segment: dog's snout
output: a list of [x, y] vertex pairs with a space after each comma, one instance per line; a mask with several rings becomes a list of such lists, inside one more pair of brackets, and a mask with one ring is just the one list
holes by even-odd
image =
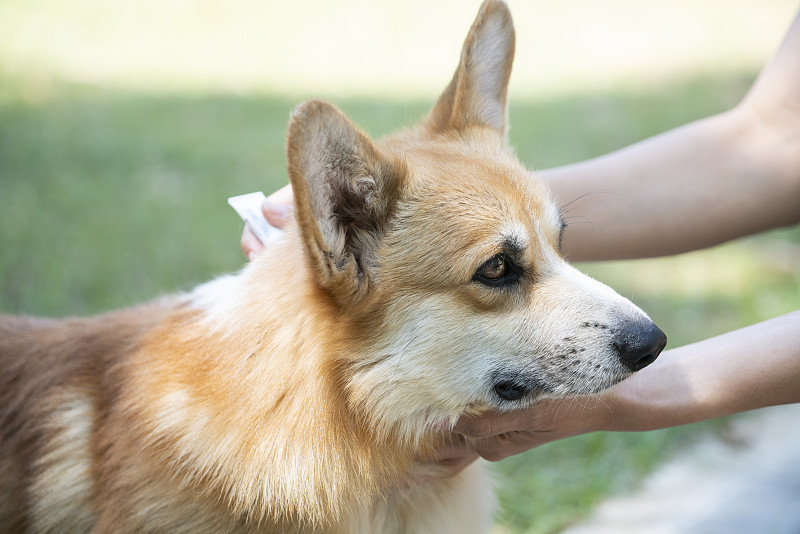
[[628, 325], [619, 331], [612, 343], [619, 355], [620, 359], [625, 366], [632, 371], [638, 371], [652, 363], [666, 346], [667, 338], [663, 331], [650, 321], [643, 321]]

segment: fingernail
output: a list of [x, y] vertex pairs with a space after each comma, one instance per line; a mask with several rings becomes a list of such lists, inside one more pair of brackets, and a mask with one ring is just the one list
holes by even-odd
[[275, 203], [267, 201], [263, 201], [263, 210], [271, 217], [275, 219], [283, 221], [291, 214], [293, 210], [291, 205], [284, 204], [280, 203]]

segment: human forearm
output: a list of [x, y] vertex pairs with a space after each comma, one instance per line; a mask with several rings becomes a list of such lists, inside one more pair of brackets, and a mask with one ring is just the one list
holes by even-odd
[[800, 402], [800, 310], [755, 325], [666, 352], [653, 364], [615, 387], [601, 394], [602, 403], [608, 406], [603, 421], [587, 421], [590, 430], [610, 430], [633, 431], [648, 430], [690, 423], [772, 405]]
[[741, 108], [684, 126], [602, 157], [585, 162], [538, 173], [539, 177], [548, 182], [558, 202], [565, 206], [567, 220], [571, 223], [564, 235], [564, 248], [569, 258], [578, 261], [633, 258], [673, 254], [710, 246], [738, 237], [797, 222], [800, 218], [800, 138], [778, 140], [754, 118], [749, 108]]
[[714, 245], [731, 239], [777, 227], [800, 222], [800, 17], [798, 13], [778, 52], [763, 70], [743, 102], [733, 110], [677, 128], [610, 154], [581, 163], [535, 173], [549, 184], [556, 198], [565, 208], [567, 219], [572, 222], [564, 234], [564, 249], [570, 258], [577, 261], [632, 258], [673, 254]]

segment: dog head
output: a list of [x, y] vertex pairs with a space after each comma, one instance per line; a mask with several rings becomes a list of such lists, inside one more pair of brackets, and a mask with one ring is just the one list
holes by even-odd
[[341, 357], [351, 402], [382, 424], [414, 433], [433, 424], [452, 423], [466, 410], [511, 409], [542, 396], [560, 397], [598, 392], [654, 361], [667, 339], [641, 310], [606, 286], [576, 271], [559, 252], [564, 218], [547, 191], [514, 157], [505, 142], [507, 89], [514, 52], [514, 31], [508, 7], [500, 0], [486, 0], [466, 39], [455, 75], [422, 125], [375, 143], [330, 104], [313, 100], [300, 105], [292, 115], [288, 136], [288, 169], [296, 200], [296, 215], [308, 262], [318, 284], [330, 294], [353, 329], [352, 352]]

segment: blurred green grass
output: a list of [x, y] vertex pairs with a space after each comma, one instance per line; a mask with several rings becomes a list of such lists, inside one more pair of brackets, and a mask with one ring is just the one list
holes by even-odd
[[[241, 223], [224, 200], [230, 195], [261, 189], [268, 192], [286, 184], [283, 149], [285, 126], [296, 99], [274, 94], [156, 94], [54, 82], [43, 87], [7, 80], [0, 90], [0, 306], [2, 312], [50, 315], [88, 314], [153, 298], [163, 292], [188, 288], [219, 273], [238, 269], [245, 262], [238, 245]], [[678, 257], [581, 266], [641, 305], [669, 335], [672, 347], [800, 308], [800, 231], [789, 229]], [[544, 168], [592, 157], [735, 104], [752, 81], [752, 72], [679, 80], [648, 92], [624, 91], [575, 94], [544, 100], [511, 100], [511, 141], [523, 162], [534, 168]], [[502, 510], [498, 518], [500, 532], [551, 533], [583, 517], [602, 496], [633, 488], [642, 475], [702, 432], [724, 425], [725, 421], [643, 434], [596, 434], [550, 444], [497, 465]], [[376, 137], [415, 121], [427, 111], [430, 100], [336, 99], [336, 103]]]

